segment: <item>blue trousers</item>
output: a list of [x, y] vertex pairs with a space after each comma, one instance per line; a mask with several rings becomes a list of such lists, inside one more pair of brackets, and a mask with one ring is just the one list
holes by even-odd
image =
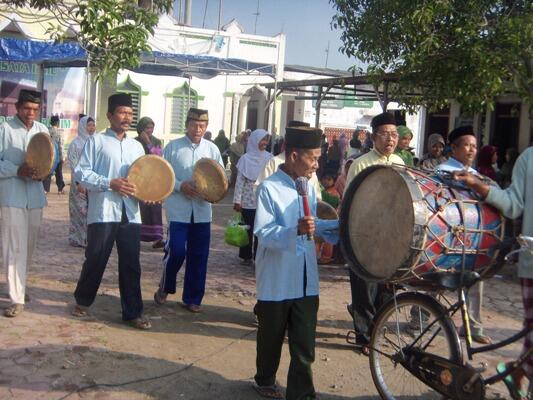
[[210, 241], [210, 223], [184, 223], [171, 221], [169, 227], [168, 237], [163, 260], [163, 272], [160, 287], [164, 292], [172, 294], [176, 292], [176, 282], [177, 274], [186, 259], [183, 294], [182, 299], [185, 304], [189, 304], [200, 305], [204, 296]]

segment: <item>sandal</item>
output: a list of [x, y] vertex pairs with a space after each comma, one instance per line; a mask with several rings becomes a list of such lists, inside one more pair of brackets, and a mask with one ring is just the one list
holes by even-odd
[[183, 307], [187, 309], [189, 312], [194, 313], [201, 313], [202, 311], [202, 309], [200, 305], [190, 304], [183, 304]]
[[346, 336], [346, 342], [350, 344], [355, 346], [355, 350], [361, 354], [368, 357], [370, 353], [370, 351], [369, 343], [367, 343], [365, 339], [361, 340], [361, 339], [355, 331], [349, 330]]
[[[508, 374], [503, 380], [503, 382], [507, 388], [513, 400], [527, 400], [527, 393], [522, 391], [517, 387], [516, 383], [513, 378], [512, 374]], [[507, 365], [501, 361], [496, 368], [497, 372], [501, 374], [507, 372]]]
[[165, 304], [168, 294], [169, 293], [165, 293], [161, 288], [157, 288], [159, 289], [154, 293], [154, 300], [156, 304], [161, 305]]
[[148, 330], [152, 328], [151, 322], [147, 319], [143, 317], [139, 317], [132, 320], [130, 320], [126, 321], [128, 325], [129, 325], [134, 328], [141, 330]]
[[4, 316], [9, 318], [13, 318], [20, 314], [24, 309], [24, 304], [12, 304], [12, 305], [5, 309], [4, 312]]
[[71, 311], [71, 315], [75, 317], [80, 318], [88, 316], [88, 307], [86, 307], [79, 305], [75, 305], [75, 306], [72, 312]]
[[472, 339], [474, 342], [486, 345], [488, 345], [492, 344], [492, 339], [488, 336], [483, 334], [480, 334], [476, 335], [472, 335]]
[[253, 382], [252, 386], [257, 393], [261, 396], [265, 398], [276, 399], [284, 399], [284, 396], [282, 391], [277, 384], [272, 385], [268, 386], [260, 386]]

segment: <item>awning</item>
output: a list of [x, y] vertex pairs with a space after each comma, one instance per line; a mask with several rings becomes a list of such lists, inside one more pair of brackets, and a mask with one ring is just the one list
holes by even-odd
[[[157, 52], [146, 53], [141, 56], [141, 65], [130, 70], [137, 72], [154, 75], [189, 76], [208, 79], [220, 74], [250, 74], [273, 75], [275, 71], [275, 66], [271, 64], [254, 63], [243, 59], [223, 58], [204, 56]], [[84, 49], [76, 42], [56, 43], [24, 39], [6, 38], [0, 38], [0, 60], [29, 62], [41, 64], [45, 67], [85, 67], [87, 63], [87, 55]]]

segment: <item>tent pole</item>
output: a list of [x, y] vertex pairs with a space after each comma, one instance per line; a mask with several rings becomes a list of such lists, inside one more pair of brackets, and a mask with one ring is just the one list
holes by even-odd
[[190, 99], [191, 101], [191, 84], [192, 76], [190, 75], [188, 75], [188, 108], [192, 107], [191, 106]]
[[[43, 95], [43, 101], [44, 99], [44, 95], [43, 91], [44, 87], [44, 73], [45, 69], [43, 64], [42, 62], [38, 64], [37, 79], [37, 91], [41, 92]], [[46, 103], [44, 108], [41, 104], [41, 106], [39, 112], [39, 121], [41, 121], [43, 117], [43, 113], [44, 109], [47, 105]]]

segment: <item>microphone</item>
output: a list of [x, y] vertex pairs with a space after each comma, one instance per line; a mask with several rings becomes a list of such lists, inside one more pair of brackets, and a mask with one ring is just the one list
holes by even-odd
[[[306, 217], [311, 216], [311, 214], [307, 196], [308, 190], [308, 179], [305, 177], [298, 177], [295, 181], [296, 189], [298, 193], [302, 198], [303, 206], [304, 210], [304, 214]], [[313, 240], [313, 234], [307, 232], [307, 240]]]

